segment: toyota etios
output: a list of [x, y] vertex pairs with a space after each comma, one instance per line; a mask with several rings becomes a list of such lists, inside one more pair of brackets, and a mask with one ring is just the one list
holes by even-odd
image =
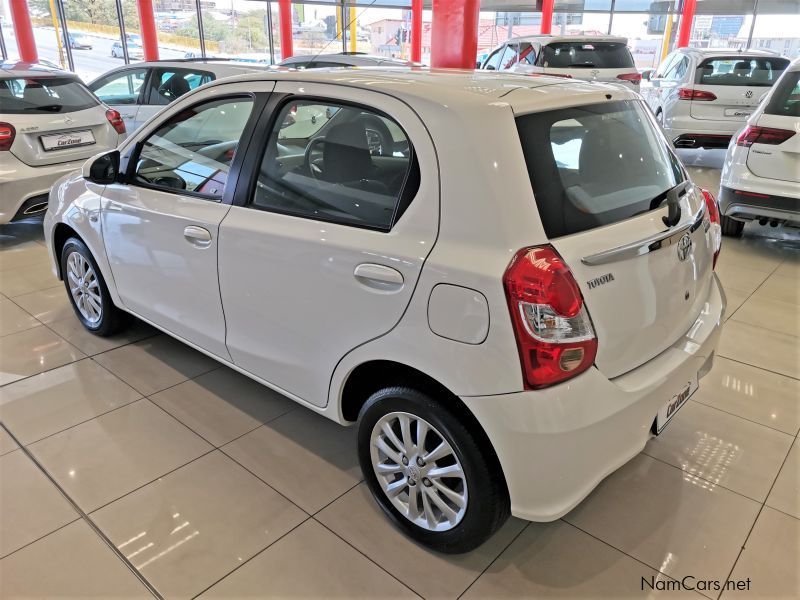
[[359, 456], [365, 479], [383, 511], [414, 539], [446, 553], [468, 551], [486, 540], [510, 514], [537, 522], [557, 519], [572, 509], [606, 476], [637, 454], [670, 420], [710, 369], [726, 303], [713, 269], [720, 246], [719, 215], [714, 197], [691, 184], [646, 106], [634, 92], [600, 84], [484, 73], [309, 70], [233, 77], [199, 88], [174, 102], [115, 151], [99, 155], [53, 188], [45, 221], [47, 243], [77, 315], [88, 330], [106, 336], [123, 325], [129, 312], [239, 371], [342, 424], [357, 423]]

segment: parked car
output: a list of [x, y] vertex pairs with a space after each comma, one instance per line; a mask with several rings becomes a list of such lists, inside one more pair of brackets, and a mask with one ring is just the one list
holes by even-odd
[[638, 92], [642, 76], [638, 71], [624, 37], [575, 35], [562, 36], [544, 35], [537, 35], [510, 39], [490, 52], [488, 56], [478, 67], [485, 70], [508, 71], [529, 74], [544, 74], [586, 80], [623, 84]]
[[[725, 310], [725, 297], [713, 270], [721, 242], [715, 198], [693, 185], [639, 95], [616, 86], [468, 72], [425, 71], [312, 69], [247, 75], [215, 81], [186, 94], [131, 136], [118, 150], [99, 155], [55, 186], [43, 226], [55, 269], [84, 328], [103, 336], [118, 330], [129, 312], [252, 378], [341, 424], [357, 424], [358, 455], [367, 485], [385, 513], [413, 538], [443, 552], [466, 552], [483, 542], [511, 515], [546, 522], [568, 513], [607, 475], [640, 452], [652, 434], [660, 432], [710, 369]], [[304, 106], [323, 116], [311, 125], [288, 118]]]
[[800, 228], [800, 58], [785, 70], [778, 81], [748, 120], [746, 125], [731, 141], [723, 167], [721, 180], [720, 201], [723, 235], [741, 236], [746, 221], [756, 221], [774, 226], [784, 224]]
[[301, 69], [306, 69], [336, 67], [404, 67], [415, 66], [412, 62], [389, 57], [359, 53], [343, 52], [317, 55], [299, 55], [288, 58], [279, 63], [279, 66]]
[[107, 72], [90, 83], [89, 87], [98, 98], [121, 113], [128, 131], [134, 131], [166, 105], [188, 92], [204, 84], [220, 78], [239, 74], [265, 70], [264, 66], [221, 59], [174, 59], [168, 60], [146, 62], [123, 66]]
[[93, 43], [90, 38], [86, 37], [85, 34], [79, 33], [69, 33], [67, 37], [67, 42], [71, 49], [86, 49], [91, 50], [93, 47]]
[[[143, 46], [139, 43], [136, 43], [132, 41], [128, 41], [127, 48], [129, 58], [141, 60], [144, 56]], [[112, 44], [111, 51], [111, 56], [115, 58], [124, 58], [124, 50], [120, 41], [116, 41]]]
[[789, 63], [788, 59], [766, 51], [752, 50], [747, 51], [681, 48], [668, 55], [650, 78], [650, 86], [642, 89], [642, 93], [662, 127], [667, 137], [676, 148], [727, 148], [732, 136], [755, 110], [761, 98], [776, 81]]
[[75, 74], [28, 63], [0, 62], [0, 224], [43, 213], [47, 206], [47, 196], [53, 183], [63, 175], [80, 167], [86, 159], [100, 151], [115, 147], [125, 133], [124, 125], [118, 112], [101, 104]]

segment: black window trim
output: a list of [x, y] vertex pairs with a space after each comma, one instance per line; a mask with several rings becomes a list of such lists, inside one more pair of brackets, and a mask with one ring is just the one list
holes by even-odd
[[[126, 185], [183, 196], [188, 196], [212, 202], [231, 205], [241, 172], [244, 158], [248, 153], [249, 146], [254, 135], [256, 122], [268, 100], [269, 94], [262, 92], [234, 92], [215, 97], [206, 97], [172, 112], [144, 137], [138, 140], [131, 146], [131, 150], [122, 157], [120, 169], [122, 176], [119, 183]], [[141, 182], [135, 179], [135, 169], [146, 140], [156, 133], [163, 125], [185, 110], [190, 110], [200, 105], [237, 98], [242, 99], [250, 99], [254, 102], [250, 115], [241, 136], [238, 148], [230, 167], [222, 197], [192, 191], [175, 189]]]
[[[419, 170], [417, 155], [410, 137], [395, 119], [380, 109], [344, 99], [314, 95], [305, 95], [277, 92], [273, 92], [265, 106], [257, 124], [252, 129], [251, 140], [264, 141], [263, 145], [254, 152], [247, 152], [240, 176], [237, 182], [233, 205], [268, 213], [278, 214], [311, 221], [315, 221], [385, 233], [390, 233], [419, 193], [420, 185], [411, 198], [406, 198], [406, 186], [413, 171], [415, 161]], [[253, 203], [260, 169], [270, 136], [284, 107], [293, 102], [312, 102], [325, 103], [365, 110], [393, 121], [402, 132], [409, 144], [409, 163], [388, 227], [365, 224], [343, 222], [339, 219], [322, 217], [258, 206]]]

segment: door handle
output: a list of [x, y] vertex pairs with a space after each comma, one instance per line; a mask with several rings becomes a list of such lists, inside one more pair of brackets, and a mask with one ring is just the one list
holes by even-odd
[[186, 227], [184, 230], [184, 238], [190, 243], [198, 247], [204, 248], [210, 246], [212, 239], [212, 235], [208, 230], [202, 227], [192, 225]]
[[362, 263], [357, 266], [354, 271], [354, 277], [362, 284], [372, 289], [387, 292], [395, 292], [402, 289], [404, 282], [404, 278], [401, 272], [391, 267], [379, 264], [371, 263]]

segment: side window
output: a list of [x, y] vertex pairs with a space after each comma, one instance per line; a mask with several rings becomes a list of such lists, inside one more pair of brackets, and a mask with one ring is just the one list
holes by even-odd
[[494, 70], [498, 70], [500, 67], [501, 59], [506, 48], [507, 47], [503, 46], [491, 54], [484, 65], [484, 69]]
[[201, 194], [213, 200], [221, 200], [230, 166], [253, 107], [253, 100], [249, 97], [222, 99], [204, 103], [184, 110], [164, 123], [143, 142], [141, 151], [137, 159], [132, 182], [171, 191]]
[[519, 46], [516, 44], [510, 44], [506, 46], [506, 47], [501, 59], [500, 66], [500, 70], [508, 70], [512, 68], [516, 63], [518, 58], [518, 52]]
[[680, 56], [677, 54], [671, 54], [660, 64], [653, 78], [664, 78], [666, 73], [676, 60]]
[[686, 72], [689, 62], [688, 56], [683, 58], [673, 65], [671, 67], [665, 76], [665, 79], [671, 81], [678, 81], [682, 80]]
[[213, 74], [208, 72], [184, 70], [159, 70], [154, 72], [149, 104], [158, 105], [167, 105], [186, 93], [214, 79]]
[[534, 46], [528, 43], [523, 43], [519, 45], [521, 50], [518, 59], [518, 63], [523, 65], [534, 66], [536, 62], [536, 54]]
[[410, 142], [400, 126], [390, 118], [364, 108], [330, 102], [303, 101], [290, 103], [284, 106], [268, 139], [251, 207], [324, 221], [389, 231], [416, 194], [419, 184], [419, 170]]
[[141, 88], [146, 78], [147, 69], [132, 69], [124, 72], [110, 75], [93, 84], [91, 88], [95, 95], [103, 102], [110, 105], [131, 104], [136, 104], [138, 100]]

